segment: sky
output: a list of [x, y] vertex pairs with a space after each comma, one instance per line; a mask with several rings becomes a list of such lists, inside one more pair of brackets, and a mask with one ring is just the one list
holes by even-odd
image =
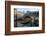
[[31, 8], [33, 9], [29, 8], [16, 8], [18, 13], [18, 11], [26, 13], [28, 11], [32, 12], [33, 11], [39, 11], [39, 9]]

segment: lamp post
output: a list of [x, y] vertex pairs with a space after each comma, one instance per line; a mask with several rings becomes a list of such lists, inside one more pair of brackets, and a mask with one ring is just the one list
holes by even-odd
[[15, 19], [14, 24], [16, 28], [17, 26], [17, 9], [14, 8], [14, 21]]

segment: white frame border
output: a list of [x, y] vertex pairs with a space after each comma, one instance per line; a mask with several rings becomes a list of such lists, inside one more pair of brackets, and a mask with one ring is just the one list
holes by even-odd
[[[11, 28], [10, 26], [11, 30], [10, 28], [11, 32], [16, 31], [22, 31], [33, 30], [42, 30], [42, 7], [40, 6], [28, 6], [16, 5], [11, 5], [11, 19], [10, 17], [11, 21]], [[39, 27], [15, 27], [14, 29], [14, 8], [23, 8], [21, 7], [26, 8], [38, 8], [40, 13], [39, 14]]]

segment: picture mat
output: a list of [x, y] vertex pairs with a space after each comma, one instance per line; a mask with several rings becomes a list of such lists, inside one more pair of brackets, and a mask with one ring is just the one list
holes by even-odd
[[[33, 30], [42, 30], [42, 6], [28, 6], [16, 5], [11, 5], [11, 28], [10, 26], [11, 29], [9, 30], [14, 31], [22, 31]], [[30, 9], [34, 8], [35, 9], [30, 11], [39, 11], [39, 27], [14, 27], [14, 8], [32, 8]], [[39, 10], [36, 10], [37, 9]]]

